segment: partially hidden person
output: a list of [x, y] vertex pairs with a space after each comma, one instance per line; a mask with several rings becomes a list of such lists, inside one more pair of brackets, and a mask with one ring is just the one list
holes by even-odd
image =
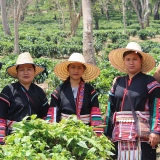
[[[102, 125], [102, 120], [100, 108], [99, 109], [98, 95], [96, 91], [88, 82], [98, 77], [100, 73], [100, 69], [94, 65], [86, 63], [84, 58], [82, 54], [78, 53], [75, 53], [71, 54], [68, 60], [60, 63], [55, 66], [54, 71], [55, 75], [60, 78], [63, 82], [63, 83], [58, 86], [53, 92], [51, 95], [51, 99], [50, 108], [48, 114], [48, 119], [50, 119], [50, 122], [60, 122], [62, 118], [67, 118], [71, 115], [76, 115], [78, 119], [82, 120], [84, 123], [93, 126], [98, 126]], [[95, 133], [96, 132], [98, 136], [102, 134], [104, 129], [101, 127], [98, 127], [94, 128]]]
[[115, 146], [116, 152], [112, 159], [125, 160], [156, 160], [156, 150], [155, 148], [159, 142], [160, 126], [160, 86], [158, 82], [152, 76], [145, 74], [151, 71], [155, 66], [155, 61], [152, 56], [142, 51], [141, 46], [135, 42], [131, 42], [127, 44], [126, 48], [121, 48], [113, 50], [109, 53], [109, 60], [112, 66], [121, 72], [125, 73], [125, 76], [116, 77], [113, 83], [113, 85], [109, 93], [108, 107], [107, 109], [106, 126], [105, 132], [106, 136], [110, 137]]
[[158, 82], [159, 84], [160, 82], [160, 63], [156, 68], [156, 70], [153, 76]]
[[0, 62], [0, 71], [2, 67], [2, 62]]
[[24, 117], [29, 116], [36, 114], [38, 119], [39, 118], [45, 119], [47, 115], [48, 109], [49, 107], [48, 100], [44, 91], [37, 85], [33, 83], [33, 79], [42, 72], [43, 72], [44, 68], [38, 65], [34, 64], [33, 60], [29, 52], [24, 52], [19, 55], [17, 59], [16, 64], [9, 67], [6, 70], [9, 75], [14, 78], [18, 81], [5, 86], [0, 94], [0, 144], [4, 144], [4, 137], [12, 132], [12, 125], [17, 122], [21, 121]]

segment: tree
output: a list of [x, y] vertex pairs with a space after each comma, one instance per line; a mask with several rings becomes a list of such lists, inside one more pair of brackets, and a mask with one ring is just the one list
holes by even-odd
[[105, 13], [106, 20], [109, 20], [109, 13], [108, 8], [109, 0], [100, 0], [99, 2], [102, 6]]
[[23, 21], [25, 17], [26, 11], [26, 10], [28, 6], [31, 2], [33, 0], [21, 0], [21, 8], [20, 21]]
[[60, 12], [62, 18], [63, 30], [65, 27], [65, 18], [64, 14], [63, 9], [60, 3], [62, 3], [58, 0], [56, 0], [56, 4], [59, 12]]
[[15, 54], [19, 54], [19, 35], [18, 31], [20, 19], [22, 20], [24, 19], [24, 15], [26, 11], [27, 6], [28, 6], [31, 1], [32, 0], [14, 0], [14, 49], [13, 53]]
[[85, 59], [87, 63], [96, 64], [95, 56], [94, 56], [93, 39], [93, 35], [92, 22], [91, 5], [91, 0], [82, 0], [82, 5], [83, 21], [83, 52]]
[[123, 16], [123, 20], [124, 28], [124, 32], [125, 34], [126, 26], [126, 5], [125, 0], [122, 0], [122, 4]]
[[70, 25], [71, 35], [74, 36], [78, 27], [78, 25], [80, 21], [80, 19], [82, 15], [82, 5], [80, 1], [80, 5], [78, 14], [76, 11], [76, 7], [75, 0], [68, 0], [68, 3], [70, 15], [71, 24]]
[[159, 0], [155, 2], [154, 7], [154, 20], [159, 20], [160, 19], [159, 14], [160, 1]]
[[19, 54], [19, 45], [18, 47], [19, 40], [19, 36], [18, 29], [19, 25], [20, 13], [20, 6], [21, 0], [14, 0], [14, 49], [13, 53], [15, 54]]
[[1, 10], [2, 22], [4, 33], [4, 35], [8, 35], [11, 36], [11, 33], [8, 23], [6, 11], [6, 0], [0, 0]]
[[102, 10], [102, 6], [100, 1], [98, 0], [92, 0], [93, 4], [92, 2], [92, 10], [93, 16], [95, 23], [95, 29], [98, 30], [99, 28], [99, 20], [102, 15], [101, 10]]
[[131, 2], [137, 15], [139, 24], [140, 24], [140, 28], [143, 29], [145, 28], [145, 25], [148, 18], [148, 22], [149, 20], [149, 11], [150, 13], [149, 8], [149, 0], [131, 0]]

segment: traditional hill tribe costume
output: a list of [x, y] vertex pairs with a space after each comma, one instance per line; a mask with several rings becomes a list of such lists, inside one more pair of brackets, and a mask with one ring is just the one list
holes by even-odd
[[[109, 53], [109, 60], [112, 65], [118, 70], [127, 74], [126, 76], [120, 77], [115, 78], [113, 85], [109, 93], [108, 109], [106, 121], [107, 126], [105, 132], [106, 136], [110, 137], [114, 143], [116, 148], [116, 154], [113, 159], [124, 160], [156, 160], [156, 150], [150, 146], [148, 137], [150, 133], [160, 134], [160, 86], [154, 77], [145, 74], [154, 68], [155, 62], [153, 58], [148, 54], [142, 52], [141, 48], [138, 44], [134, 42], [130, 42], [126, 48], [122, 48], [114, 50]], [[129, 78], [127, 71], [124, 65], [124, 53], [129, 52], [127, 51], [132, 51], [142, 56], [142, 65], [141, 72], [137, 73], [133, 78]], [[144, 122], [142, 126], [139, 122]]]
[[[48, 101], [44, 92], [40, 87], [30, 82], [28, 91], [27, 89], [26, 89], [21, 81], [17, 75], [17, 66], [20, 66], [24, 64], [30, 64], [34, 66], [35, 70], [33, 74], [33, 78], [39, 74], [44, 70], [44, 68], [33, 63], [33, 60], [29, 53], [25, 52], [25, 53], [20, 54], [15, 65], [11, 66], [7, 68], [7, 73], [11, 76], [18, 79], [19, 81], [15, 83], [10, 84], [4, 87], [4, 88], [0, 94], [0, 144], [4, 144], [4, 140], [2, 139], [7, 135], [5, 134], [10, 134], [11, 129], [13, 123], [21, 121], [25, 116], [29, 116], [35, 114], [36, 114], [38, 118], [46, 118], [49, 106]], [[26, 74], [27, 78], [26, 79], [30, 76]]]
[[[48, 114], [48, 119], [53, 122], [59, 122], [62, 118], [66, 118], [70, 116], [71, 115], [77, 115], [77, 118], [80, 119], [86, 124], [93, 126], [97, 126], [102, 125], [102, 121], [101, 114], [98, 101], [98, 96], [96, 91], [90, 84], [85, 82], [90, 81], [94, 79], [99, 76], [100, 70], [96, 66], [89, 64], [86, 63], [82, 54], [78, 53], [73, 53], [70, 57], [68, 61], [60, 63], [55, 67], [54, 71], [57, 76], [58, 77], [65, 82], [63, 82], [63, 83], [54, 90], [51, 96], [51, 100], [50, 107]], [[69, 74], [68, 69], [67, 69], [69, 65], [74, 63], [76, 62], [82, 64], [85, 66], [85, 70], [80, 80], [79, 86], [75, 87], [75, 88], [71, 86], [70, 78]], [[103, 128], [94, 128], [95, 132], [99, 135], [103, 132]]]

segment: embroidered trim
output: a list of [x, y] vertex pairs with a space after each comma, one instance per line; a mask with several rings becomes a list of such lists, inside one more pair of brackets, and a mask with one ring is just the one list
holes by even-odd
[[0, 98], [0, 99], [6, 102], [6, 104], [7, 102], [10, 107], [10, 102], [5, 99], [1, 97]]
[[56, 95], [52, 94], [51, 95], [57, 99], [58, 101], [58, 97]]
[[84, 82], [80, 82], [77, 95], [76, 104], [76, 114], [78, 119], [80, 119], [80, 114], [83, 103], [84, 92], [85, 84]]

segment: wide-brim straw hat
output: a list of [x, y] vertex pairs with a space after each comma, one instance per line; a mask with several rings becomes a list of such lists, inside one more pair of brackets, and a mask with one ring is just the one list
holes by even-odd
[[15, 78], [17, 78], [17, 72], [16, 68], [18, 65], [29, 64], [33, 64], [35, 67], [35, 77], [39, 74], [43, 72], [44, 70], [45, 69], [41, 66], [34, 64], [33, 60], [29, 52], [23, 52], [25, 53], [21, 53], [18, 57], [15, 65], [11, 66], [9, 66], [6, 70], [9, 75]]
[[149, 54], [142, 51], [141, 47], [138, 43], [134, 42], [130, 42], [126, 47], [127, 48], [121, 48], [113, 50], [109, 53], [109, 60], [112, 66], [113, 66], [118, 70], [124, 73], [127, 73], [127, 71], [124, 65], [124, 63], [123, 54], [128, 51], [135, 51], [135, 53], [137, 53], [141, 54], [142, 58], [142, 66], [141, 70], [143, 73], [147, 73], [152, 70], [155, 66], [156, 63], [155, 62], [154, 58], [150, 55]]
[[100, 69], [96, 66], [91, 64], [86, 63], [84, 58], [82, 54], [78, 53], [74, 53], [69, 57], [68, 61], [62, 62], [56, 65], [54, 69], [54, 71], [55, 75], [61, 79], [63, 81], [64, 81], [69, 77], [69, 73], [67, 69], [68, 65], [72, 63], [76, 63], [75, 62], [83, 64], [86, 68], [82, 76], [82, 77], [85, 82], [89, 82], [89, 81], [93, 80], [98, 77], [100, 73]]

